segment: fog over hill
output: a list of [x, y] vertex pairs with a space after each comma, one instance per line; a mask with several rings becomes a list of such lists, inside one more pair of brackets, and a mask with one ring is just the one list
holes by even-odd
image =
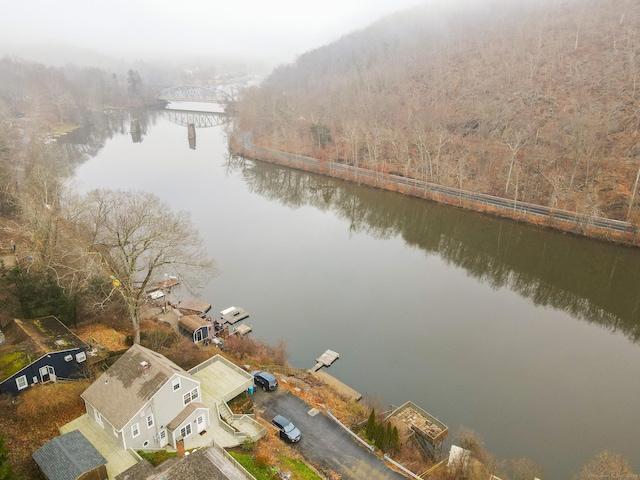
[[278, 67], [261, 88], [247, 93], [241, 114], [245, 127], [253, 130], [257, 143], [368, 168], [381, 173], [393, 173], [463, 189], [574, 211], [587, 216], [602, 216], [639, 223], [639, 196], [636, 192], [640, 163], [640, 150], [635, 146], [640, 122], [639, 85], [640, 3], [629, 0], [545, 0], [530, 2], [494, 1], [455, 3], [456, 9], [428, 3], [386, 17], [366, 28], [344, 36], [337, 41], [300, 56], [295, 63]]

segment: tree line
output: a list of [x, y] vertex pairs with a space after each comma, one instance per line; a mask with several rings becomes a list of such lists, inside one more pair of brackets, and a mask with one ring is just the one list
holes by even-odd
[[338, 41], [301, 55], [295, 63], [278, 67], [260, 87], [246, 91], [240, 105], [240, 129], [252, 131], [256, 144], [369, 169], [383, 175], [396, 174], [443, 185], [576, 212], [587, 217], [598, 216], [640, 222], [638, 184], [640, 177], [640, 150], [635, 146], [640, 123], [638, 80], [640, 4], [626, 0], [545, 1], [533, 3], [495, 1], [463, 8], [437, 10], [431, 3], [385, 18], [366, 29], [346, 35]]
[[[213, 262], [204, 250], [203, 243], [187, 212], [175, 212], [155, 195], [147, 192], [98, 190], [79, 196], [68, 184], [75, 164], [84, 154], [57, 140], [53, 133], [62, 126], [71, 128], [89, 123], [96, 111], [101, 112], [107, 107], [119, 109], [143, 104], [153, 97], [139, 74], [132, 69], [122, 78], [94, 68], [79, 69], [73, 66], [54, 68], [5, 57], [0, 63], [0, 167], [0, 247], [14, 246], [8, 257], [10, 265], [1, 264], [2, 302], [6, 307], [0, 315], [10, 318], [56, 315], [70, 326], [108, 308], [114, 308], [132, 320], [134, 342], [140, 342], [140, 310], [146, 300], [146, 291], [156, 287], [166, 271], [172, 271], [185, 285], [195, 287], [215, 270]], [[115, 127], [122, 123], [119, 115]]]

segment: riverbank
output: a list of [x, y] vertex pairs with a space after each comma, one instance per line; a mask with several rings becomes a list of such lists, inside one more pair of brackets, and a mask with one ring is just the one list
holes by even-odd
[[251, 133], [245, 132], [234, 138], [229, 138], [229, 149], [235, 155], [332, 177], [361, 185], [394, 192], [485, 214], [496, 216], [539, 227], [552, 229], [576, 235], [628, 246], [640, 246], [640, 238], [637, 227], [632, 223], [605, 218], [583, 215], [573, 212], [536, 205], [428, 183], [398, 175], [383, 174], [369, 170], [340, 163], [323, 161], [314, 158], [260, 146], [253, 144]]

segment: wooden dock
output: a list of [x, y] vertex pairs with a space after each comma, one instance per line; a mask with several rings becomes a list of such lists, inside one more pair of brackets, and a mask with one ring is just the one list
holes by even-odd
[[236, 323], [249, 317], [249, 313], [243, 309], [239, 307], [232, 306], [220, 312], [221, 318], [223, 323], [227, 323], [231, 325]]
[[244, 324], [240, 325], [234, 329], [233, 334], [237, 335], [241, 337], [245, 336], [246, 335], [252, 331], [252, 327], [248, 325]]
[[331, 350], [326, 350], [320, 357], [316, 359], [316, 365], [309, 370], [312, 373], [316, 372], [324, 366], [329, 367], [333, 363], [339, 358], [339, 353]]

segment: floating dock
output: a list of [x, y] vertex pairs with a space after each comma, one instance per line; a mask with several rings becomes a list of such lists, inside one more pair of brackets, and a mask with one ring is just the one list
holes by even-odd
[[339, 358], [339, 353], [331, 350], [326, 350], [320, 357], [316, 359], [316, 365], [309, 370], [312, 373], [316, 372], [324, 366], [329, 367], [333, 363]]
[[234, 334], [242, 337], [246, 335], [252, 331], [252, 327], [248, 325], [244, 324], [238, 326], [233, 330], [232, 334]]
[[232, 306], [224, 310], [220, 311], [221, 318], [223, 322], [232, 325], [236, 323], [249, 317], [249, 313], [243, 309], [239, 307]]

